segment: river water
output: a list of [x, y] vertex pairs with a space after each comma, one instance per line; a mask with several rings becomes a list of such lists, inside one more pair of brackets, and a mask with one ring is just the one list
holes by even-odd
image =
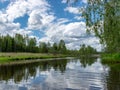
[[102, 64], [100, 58], [82, 58], [78, 59], [70, 58], [69, 59], [55, 60], [44, 61], [32, 63], [22, 64], [8, 65], [0, 66], [0, 90], [120, 90], [120, 64], [116, 64], [112, 65]]

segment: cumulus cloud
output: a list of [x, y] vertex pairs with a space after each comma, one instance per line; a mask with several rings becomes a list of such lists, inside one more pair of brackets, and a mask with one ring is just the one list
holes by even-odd
[[[28, 26], [25, 28], [24, 29], [27, 34], [27, 30], [29, 34], [30, 30], [38, 29], [36, 30], [38, 30], [46, 26], [55, 19], [55, 15], [54, 17], [53, 13], [48, 12], [50, 11], [50, 6], [46, 0], [9, 0], [9, 3], [7, 7], [5, 8], [7, 9], [1, 10], [0, 11], [0, 22], [1, 28], [0, 33], [3, 33], [1, 34], [11, 32], [15, 31], [13, 32], [16, 33], [17, 33], [21, 31], [20, 25], [22, 24], [18, 23], [15, 23], [14, 20], [18, 18], [23, 17], [27, 14], [29, 16], [28, 21]], [[5, 2], [4, 0], [3, 2]]]
[[15, 30], [19, 30], [20, 28], [20, 24], [18, 23], [2, 23], [1, 21], [0, 26], [0, 33], [3, 35], [5, 35]]
[[[67, 3], [69, 1], [69, 3], [74, 3], [76, 1], [73, 0], [62, 0], [62, 3]], [[87, 2], [87, 0], [80, 0], [81, 2], [86, 4]]]
[[54, 42], [58, 42], [62, 39], [66, 42], [66, 46], [70, 49], [79, 49], [81, 44], [92, 45], [90, 46], [96, 47], [96, 49], [100, 50], [101, 48], [100, 44], [99, 43], [99, 39], [98, 39], [92, 34], [90, 35], [86, 34], [86, 27], [85, 22], [81, 22], [83, 21], [79, 22], [74, 22], [66, 24], [62, 23], [62, 24], [59, 22], [55, 24], [52, 24], [52, 27], [48, 27], [47, 31], [45, 32], [46, 34], [46, 36], [40, 39], [40, 41], [47, 42], [49, 41], [53, 43]]
[[80, 14], [79, 8], [77, 7], [67, 7], [63, 10], [66, 11], [70, 12], [68, 13], [76, 14]]
[[6, 13], [8, 15], [7, 19], [8, 17], [8, 21], [13, 22], [16, 18], [21, 17], [23, 17], [26, 13], [29, 17], [28, 22], [28, 28], [31, 29], [40, 29], [40, 27], [43, 27], [41, 26], [51, 22], [55, 18], [53, 14], [48, 14], [49, 8], [50, 10], [50, 5], [48, 4], [46, 0], [18, 0], [14, 2], [11, 2], [7, 8]]
[[74, 19], [78, 20], [82, 20], [84, 18], [81, 16], [75, 16]]
[[7, 15], [8, 14], [3, 14], [0, 10], [0, 23], [6, 23], [7, 21], [7, 17], [6, 19]]
[[86, 4], [87, 2], [87, 0], [82, 0], [82, 2]]
[[68, 1], [66, 0], [62, 0], [62, 3], [66, 3]]
[[67, 3], [69, 1], [70, 4], [75, 2], [73, 1], [75, 0], [62, 0], [62, 3]]
[[8, 17], [8, 21], [13, 22], [14, 20], [15, 19], [19, 17], [21, 17], [26, 13], [27, 7], [27, 2], [22, 0], [19, 0], [15, 2], [11, 2], [7, 8], [6, 13], [8, 15], [7, 19]]
[[41, 12], [38, 8], [37, 10], [33, 10], [30, 14], [30, 18], [28, 20], [28, 28], [31, 29], [39, 29], [45, 27], [49, 24], [55, 19], [54, 15], [51, 14], [51, 15], [47, 13], [46, 12], [42, 13]]

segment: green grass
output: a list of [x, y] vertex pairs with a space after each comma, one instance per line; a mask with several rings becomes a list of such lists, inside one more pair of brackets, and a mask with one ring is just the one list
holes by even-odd
[[65, 55], [57, 54], [56, 55], [52, 54], [47, 54], [33, 53], [0, 53], [0, 63], [7, 63], [5, 62], [9, 63], [7, 62], [18, 61], [27, 60], [40, 59], [45, 59], [54, 58], [58, 58], [67, 57]]
[[102, 63], [110, 63], [111, 64], [116, 63], [120, 63], [120, 53], [115, 53], [113, 54], [103, 54], [102, 57]]

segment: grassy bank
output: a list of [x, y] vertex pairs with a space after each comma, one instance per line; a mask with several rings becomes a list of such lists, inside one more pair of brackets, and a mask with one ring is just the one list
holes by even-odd
[[54, 58], [60, 58], [65, 57], [65, 55], [57, 54], [53, 55], [55, 54], [47, 54], [33, 53], [0, 53], [0, 63], [12, 62], [13, 61], [27, 60], [39, 59], [43, 59]]
[[102, 54], [102, 63], [112, 63], [110, 64], [116, 63], [120, 63], [120, 53], [116, 53], [112, 54]]

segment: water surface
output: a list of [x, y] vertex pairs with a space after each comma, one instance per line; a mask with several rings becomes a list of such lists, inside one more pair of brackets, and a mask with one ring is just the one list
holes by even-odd
[[120, 90], [120, 64], [112, 65], [105, 65], [100, 62], [100, 58], [82, 58], [80, 59], [54, 60], [38, 62], [26, 64], [18, 64], [12, 65], [0, 66], [0, 90]]

